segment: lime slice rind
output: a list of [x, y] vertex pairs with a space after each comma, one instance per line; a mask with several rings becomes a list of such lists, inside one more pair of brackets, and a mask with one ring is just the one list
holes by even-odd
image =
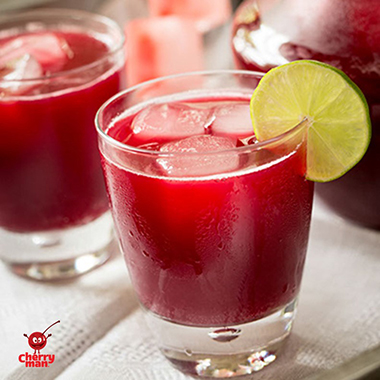
[[256, 137], [260, 141], [264, 141], [280, 135], [294, 128], [299, 122], [305, 118], [309, 121], [307, 136], [307, 169], [306, 178], [318, 182], [326, 182], [340, 177], [358, 163], [365, 153], [368, 147], [371, 135], [371, 128], [368, 105], [360, 89], [341, 71], [331, 66], [319, 62], [303, 60], [289, 63], [271, 70], [265, 75], [254, 92], [251, 101], [251, 116]]

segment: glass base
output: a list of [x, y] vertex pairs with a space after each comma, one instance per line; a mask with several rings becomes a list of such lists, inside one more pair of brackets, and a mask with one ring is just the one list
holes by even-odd
[[185, 373], [202, 377], [224, 378], [251, 374], [264, 368], [275, 360], [285, 340], [290, 333], [296, 310], [296, 299], [278, 311], [259, 320], [239, 325], [211, 328], [181, 325], [167, 321], [148, 311], [146, 315], [147, 322], [158, 341], [162, 352], [165, 356], [176, 368]]
[[101, 217], [86, 225], [70, 229], [28, 234], [12, 233], [0, 229], [0, 239], [2, 243], [0, 250], [0, 257], [10, 270], [18, 275], [36, 280], [47, 281], [69, 279], [83, 274], [104, 264], [111, 255], [113, 238], [112, 221], [108, 212]]

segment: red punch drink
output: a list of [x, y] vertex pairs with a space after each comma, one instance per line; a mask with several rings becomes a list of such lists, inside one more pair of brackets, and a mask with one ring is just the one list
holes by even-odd
[[[304, 179], [304, 150], [300, 148], [287, 158], [259, 170], [239, 171], [241, 157], [234, 153], [226, 157], [157, 159], [157, 167], [147, 168], [144, 175], [123, 169], [104, 158], [105, 171], [108, 179], [110, 195], [116, 210], [115, 220], [136, 289], [141, 301], [146, 308], [172, 321], [197, 326], [221, 326], [249, 322], [272, 313], [293, 300], [298, 294], [306, 248], [311, 204], [312, 184]], [[129, 134], [119, 140], [135, 147], [144, 147], [165, 153], [223, 151], [255, 143], [249, 113], [249, 99], [217, 97], [210, 99], [192, 99], [190, 103], [169, 103], [151, 107], [118, 122], [108, 131], [108, 135], [116, 138]], [[179, 130], [165, 136], [146, 134], [138, 129], [147, 128], [150, 121], [156, 128], [166, 128], [172, 122]], [[133, 190], [133, 202], [130, 193], [117, 191], [122, 187]], [[208, 125], [206, 130], [201, 124], [190, 131], [198, 120]], [[291, 221], [285, 222], [286, 215], [294, 215]], [[271, 156], [271, 152], [262, 151], [258, 154]], [[163, 273], [167, 273], [167, 279], [159, 281]], [[235, 270], [224, 270], [233, 263]], [[235, 132], [234, 125], [244, 128]], [[175, 117], [183, 118], [183, 123], [176, 121]], [[210, 281], [215, 281], [214, 286], [208, 286]]]
[[[174, 77], [143, 84], [114, 98], [100, 109], [98, 116], [102, 160], [117, 233], [136, 292], [161, 343], [166, 356], [183, 370], [188, 359], [183, 350], [205, 354], [225, 355], [227, 347], [219, 343], [236, 340], [236, 350], [245, 350], [266, 347], [272, 339], [282, 340], [289, 332], [296, 297], [299, 291], [308, 238], [313, 189], [313, 184], [305, 179], [305, 147], [302, 130], [296, 127], [286, 135], [264, 143], [258, 143], [254, 137], [248, 102], [260, 77], [250, 73], [227, 72]], [[242, 330], [256, 335], [256, 343], [239, 338]], [[261, 326], [273, 325], [272, 333], [263, 333]], [[288, 320], [283, 319], [285, 308]], [[199, 375], [207, 372], [195, 370]]]
[[[123, 42], [121, 32], [110, 20], [80, 12], [39, 11], [17, 16], [10, 21], [3, 21], [0, 25], [0, 107], [1, 117], [0, 128], [2, 136], [0, 143], [0, 228], [12, 232], [3, 239], [9, 239], [28, 234], [31, 242], [30, 252], [44, 245], [44, 256], [50, 261], [69, 259], [74, 250], [76, 256], [81, 249], [78, 244], [84, 237], [79, 230], [104, 218], [108, 205], [96, 144], [96, 135], [93, 121], [97, 110], [103, 102], [123, 88], [124, 78], [122, 48]], [[23, 258], [16, 256], [17, 247], [13, 245], [9, 250], [13, 251], [12, 257], [3, 257], [9, 264], [30, 265], [39, 261], [38, 253], [31, 253]], [[71, 230], [78, 232], [76, 240], [66, 251], [63, 247]], [[46, 246], [59, 246], [60, 253], [46, 255]], [[110, 229], [104, 225], [105, 221], [102, 223], [107, 235], [102, 238], [102, 245], [109, 239]], [[90, 247], [91, 251], [98, 251], [99, 247]], [[39, 273], [41, 278], [52, 276]]]
[[[12, 89], [4, 91], [0, 101], [0, 106], [2, 117], [2, 138], [0, 169], [2, 184], [0, 191], [0, 224], [3, 228], [19, 232], [45, 231], [71, 227], [90, 222], [105, 212], [108, 206], [96, 150], [94, 149], [93, 116], [103, 101], [121, 89], [121, 72], [115, 72], [85, 88], [76, 88], [74, 81], [81, 78], [61, 78], [61, 83], [47, 83], [43, 81], [27, 88], [20, 88], [21, 93], [13, 94]], [[46, 33], [34, 33], [0, 41], [0, 52], [10, 44], [29, 38], [44, 39], [56, 38], [64, 40], [73, 57], [65, 59], [59, 72], [61, 74], [68, 70], [72, 70], [102, 58], [108, 53], [109, 49], [104, 43], [87, 34], [50, 31]], [[50, 71], [48, 75], [54, 75], [55, 71]], [[62, 86], [54, 90], [53, 86]], [[42, 75], [48, 71], [43, 69]], [[52, 90], [58, 93], [53, 95]]]
[[274, 67], [291, 61], [303, 59], [322, 61], [344, 71], [362, 90], [368, 102], [373, 129], [371, 144], [365, 156], [356, 167], [341, 178], [328, 184], [317, 184], [317, 192], [326, 204], [343, 217], [360, 224], [376, 229], [380, 229], [380, 82], [380, 60], [379, 56], [380, 46], [380, 8], [378, 0], [331, 0], [315, 1], [293, 0], [246, 0], [236, 12], [233, 32], [232, 45], [236, 66], [240, 69], [267, 71]]

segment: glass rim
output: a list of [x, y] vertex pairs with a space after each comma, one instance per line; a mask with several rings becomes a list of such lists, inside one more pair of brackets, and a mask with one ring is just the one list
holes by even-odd
[[[250, 145], [236, 147], [217, 151], [197, 152], [164, 152], [135, 147], [119, 141], [107, 134], [101, 127], [100, 118], [102, 115], [111, 104], [130, 93], [143, 87], [149, 85], [172, 79], [194, 76], [231, 75], [246, 75], [259, 78], [263, 78], [264, 74], [256, 71], [223, 69], [225, 70], [215, 70], [197, 71], [166, 76], [139, 83], [124, 90], [111, 97], [98, 110], [95, 117], [95, 125], [98, 135], [108, 143], [122, 150], [143, 155], [165, 157], [169, 157], [207, 155], [216, 155], [234, 153], [245, 153], [259, 150], [273, 144], [278, 143], [303, 129], [307, 123], [307, 118], [301, 120], [289, 130], [275, 137]], [[252, 128], [252, 138], [254, 135], [253, 126]]]
[[7, 83], [26, 83], [38, 81], [43, 81], [72, 75], [95, 67], [112, 56], [123, 48], [125, 43], [125, 36], [121, 28], [117, 23], [117, 22], [106, 16], [82, 10], [61, 8], [40, 8], [42, 9], [29, 10], [20, 12], [18, 11], [11, 12], [6, 16], [0, 16], [0, 32], [3, 23], [9, 21], [9, 16], [12, 15], [12, 22], [22, 21], [34, 16], [36, 17], [41, 16], [62, 16], [68, 20], [89, 19], [87, 18], [98, 21], [114, 30], [119, 34], [120, 40], [117, 44], [104, 55], [93, 62], [68, 70], [38, 77], [21, 79], [10, 79], [0, 78], [0, 82]]

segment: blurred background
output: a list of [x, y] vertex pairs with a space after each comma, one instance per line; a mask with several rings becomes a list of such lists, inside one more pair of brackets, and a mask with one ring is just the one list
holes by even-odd
[[[130, 20], [138, 18], [143, 18], [148, 16], [148, 0], [46, 0], [0, 0], [0, 16], [4, 16], [13, 12], [27, 9], [48, 8], [67, 8], [83, 10], [100, 14], [108, 17], [114, 20], [124, 29]], [[232, 23], [232, 16], [226, 22], [213, 28], [206, 33], [202, 33], [203, 37], [203, 48], [201, 53], [203, 62], [202, 68], [209, 70], [216, 69], [233, 69], [233, 60], [230, 46]], [[170, 68], [181, 58], [174, 56], [165, 63], [168, 69], [157, 76], [162, 76], [184, 71], [192, 71], [191, 67], [181, 68]], [[232, 7], [234, 12], [238, 6], [243, 0], [230, 0]], [[166, 40], [163, 35], [161, 39]], [[179, 51], [177, 55], [181, 55]]]
[[[82, 1], [74, 0], [0, 0], [0, 12], [26, 8], [49, 7], [58, 7], [80, 9], [95, 12], [97, 12], [105, 7], [113, 6], [119, 3], [120, 9], [124, 6], [129, 9], [144, 9], [145, 7], [146, 0], [80, 0]], [[241, 0], [230, 0], [234, 9], [243, 1]]]

